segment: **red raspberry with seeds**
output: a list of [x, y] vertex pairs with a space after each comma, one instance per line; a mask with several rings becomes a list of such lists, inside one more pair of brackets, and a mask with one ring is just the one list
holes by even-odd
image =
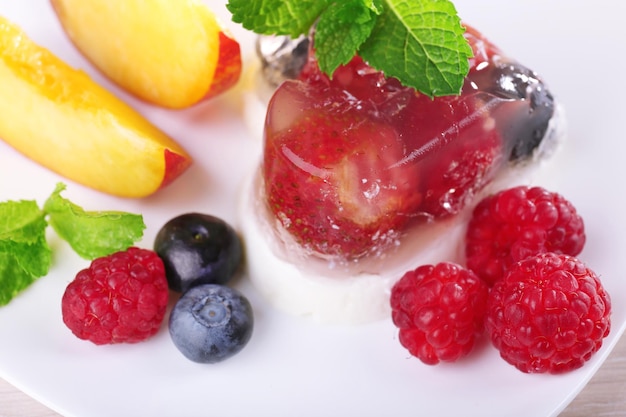
[[167, 306], [169, 293], [163, 262], [154, 251], [132, 247], [126, 250], [94, 260], [89, 267], [80, 271], [75, 278], [67, 287], [62, 299], [62, 314], [64, 323], [80, 339], [89, 340], [95, 344], [134, 343], [147, 339], [157, 332], [163, 320]]
[[559, 194], [548, 191], [540, 187], [519, 186], [499, 192], [482, 200], [475, 209], [469, 223], [466, 238], [466, 265], [490, 285], [503, 277], [510, 266], [528, 257], [541, 253], [551, 252], [577, 256], [582, 250], [586, 239], [583, 220], [571, 203]]
[[466, 355], [471, 351], [477, 338], [483, 333], [488, 293], [488, 286], [472, 272], [453, 263], [445, 262], [435, 265], [424, 265], [406, 273], [393, 287], [391, 295], [392, 318], [394, 323], [399, 329], [399, 341], [411, 354], [427, 364], [435, 365], [441, 361], [453, 362]]
[[525, 373], [561, 373], [581, 367], [601, 347], [603, 340], [610, 332], [611, 302], [597, 275], [578, 259], [567, 255], [550, 253], [544, 253], [526, 259], [512, 266], [506, 276], [495, 284], [490, 292], [485, 327], [494, 345], [505, 360]]

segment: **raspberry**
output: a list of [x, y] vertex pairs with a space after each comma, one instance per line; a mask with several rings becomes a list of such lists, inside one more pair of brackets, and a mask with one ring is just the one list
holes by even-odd
[[89, 267], [80, 271], [72, 282], [68, 285], [62, 298], [62, 314], [64, 323], [80, 339], [89, 340], [95, 344], [133, 343], [145, 340], [157, 332], [163, 320], [167, 306], [169, 293], [163, 262], [153, 251], [132, 247], [126, 250], [94, 260]]
[[393, 287], [391, 295], [392, 318], [394, 323], [399, 329], [399, 339], [401, 344], [424, 363], [434, 365], [441, 361], [453, 362], [470, 353], [476, 339], [483, 333], [488, 293], [488, 286], [470, 271], [452, 263], [443, 262], [436, 265], [424, 265], [406, 273]]
[[526, 259], [514, 265], [503, 279], [495, 283], [490, 292], [485, 327], [494, 345], [505, 360], [520, 370], [527, 373], [561, 373], [581, 367], [602, 345], [603, 338], [609, 334], [611, 306], [610, 298], [595, 273], [577, 258], [562, 254], [544, 253]]
[[582, 250], [586, 239], [583, 221], [572, 204], [559, 194], [550, 192], [540, 187], [519, 186], [497, 193], [482, 200], [474, 210], [468, 226], [466, 237], [466, 266], [491, 285], [503, 277], [509, 267], [516, 262], [540, 253], [551, 252], [577, 256]]

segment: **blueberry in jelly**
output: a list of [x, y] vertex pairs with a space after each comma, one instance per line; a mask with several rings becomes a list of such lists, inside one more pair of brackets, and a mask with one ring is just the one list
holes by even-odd
[[203, 284], [191, 288], [183, 294], [174, 306], [169, 318], [169, 332], [173, 342], [182, 354], [192, 361], [199, 363], [216, 363], [231, 357], [239, 352], [246, 346], [252, 335], [254, 323], [252, 307], [247, 298], [238, 291], [226, 286], [214, 284]]
[[276, 87], [284, 81], [288, 79], [295, 79], [298, 75], [308, 59], [310, 40], [308, 37], [303, 35], [295, 39], [293, 39], [288, 36], [266, 35], [262, 35], [257, 38], [256, 49], [262, 64], [262, 70], [264, 77], [271, 86]]
[[156, 235], [154, 249], [163, 261], [169, 286], [173, 291], [184, 292], [192, 286], [205, 283], [226, 284], [234, 275], [241, 263], [243, 253], [241, 240], [231, 225], [219, 218], [211, 215], [198, 213], [187, 213], [174, 218], [167, 222]]
[[526, 159], [532, 156], [534, 152], [545, 138], [552, 118], [555, 112], [555, 99], [541, 78], [533, 71], [523, 65], [516, 62], [501, 61], [487, 69], [482, 76], [488, 79], [484, 82], [485, 90], [498, 97], [511, 101], [528, 102], [529, 106], [519, 106], [518, 110], [524, 114], [516, 114], [517, 118], [509, 117], [501, 118], [501, 120], [519, 120], [524, 122], [516, 123], [500, 123], [499, 127], [504, 137], [511, 138], [511, 150], [509, 156], [510, 161], [518, 161]]

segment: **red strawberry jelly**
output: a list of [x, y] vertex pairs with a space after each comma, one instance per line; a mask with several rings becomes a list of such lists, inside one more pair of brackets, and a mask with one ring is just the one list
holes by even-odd
[[510, 59], [473, 29], [468, 29], [466, 35], [475, 53], [470, 63], [471, 69], [460, 95], [432, 98], [425, 96], [374, 70], [357, 57], [334, 73], [332, 79], [319, 71], [313, 53], [297, 79], [281, 83], [270, 101], [265, 122], [264, 155], [262, 170], [264, 191], [270, 213], [277, 219], [278, 226], [308, 254], [336, 260], [354, 260], [364, 256], [377, 254], [398, 243], [402, 235], [416, 223], [457, 214], [506, 164], [530, 158], [547, 134], [555, 105], [553, 98], [535, 73]]

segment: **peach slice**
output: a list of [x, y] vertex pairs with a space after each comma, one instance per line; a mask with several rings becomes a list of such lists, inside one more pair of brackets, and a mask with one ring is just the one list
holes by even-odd
[[127, 197], [143, 197], [153, 193], [178, 177], [191, 163], [191, 158], [176, 142], [148, 121], [143, 116], [92, 80], [85, 72], [72, 68], [45, 48], [36, 44], [16, 25], [0, 17], [0, 125], [0, 138], [31, 159], [71, 180], [110, 194]]
[[206, 5], [197, 0], [50, 0], [63, 28], [72, 42], [100, 71], [127, 91], [150, 103], [169, 108], [178, 109], [187, 107], [226, 91], [238, 81], [242, 67], [241, 55], [239, 43], [221, 27], [214, 14]]

